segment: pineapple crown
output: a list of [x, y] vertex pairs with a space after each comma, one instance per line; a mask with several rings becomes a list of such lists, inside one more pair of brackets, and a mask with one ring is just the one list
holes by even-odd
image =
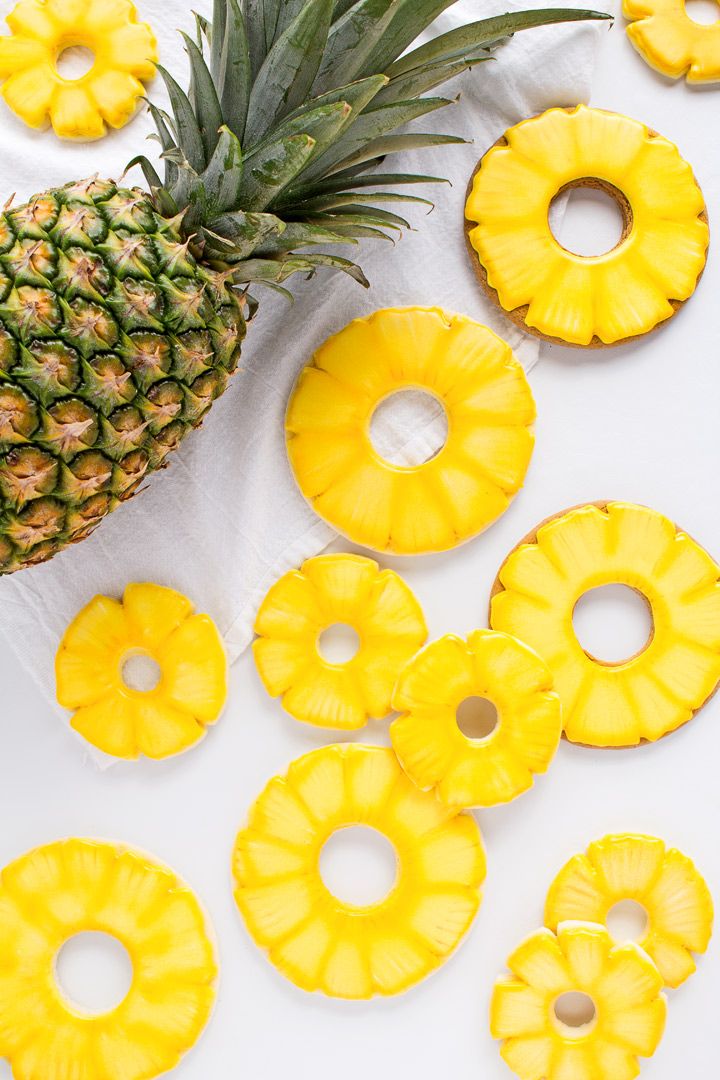
[[610, 18], [605, 13], [570, 9], [547, 9], [509, 13], [466, 24], [406, 52], [419, 33], [456, 0], [215, 0], [211, 21], [196, 14], [196, 38], [183, 34], [192, 72], [187, 93], [161, 65], [157, 65], [171, 100], [172, 116], [148, 101], [162, 149], [163, 180], [146, 156], [135, 157], [128, 167], [139, 163], [162, 215], [176, 217], [196, 256], [217, 269], [228, 272], [234, 284], [261, 282], [275, 288], [294, 272], [314, 273], [321, 265], [343, 270], [367, 285], [362, 270], [351, 261], [324, 253], [298, 253], [298, 249], [357, 243], [363, 237], [390, 239], [389, 231], [409, 226], [405, 219], [377, 204], [391, 202], [428, 202], [415, 196], [385, 190], [369, 194], [364, 190], [438, 181], [442, 178], [397, 172], [371, 171], [392, 153], [465, 140], [446, 134], [396, 132], [404, 124], [452, 103], [450, 98], [425, 95], [448, 79], [488, 59], [493, 48], [516, 31], [549, 23]]

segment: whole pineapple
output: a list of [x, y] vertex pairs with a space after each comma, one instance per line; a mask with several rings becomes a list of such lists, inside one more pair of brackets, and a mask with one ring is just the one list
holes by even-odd
[[399, 150], [459, 141], [450, 136], [394, 133], [398, 126], [450, 103], [444, 98], [421, 96], [447, 79], [487, 58], [488, 50], [514, 31], [544, 23], [606, 17], [597, 13], [562, 9], [515, 13], [467, 24], [399, 57], [425, 27], [455, 0], [215, 0], [212, 21], [197, 18], [197, 39], [185, 38], [192, 71], [188, 94], [160, 67], [174, 112], [172, 118], [150, 103], [163, 153], [164, 179], [144, 156], [133, 160], [142, 167], [151, 193], [95, 178], [36, 195], [27, 204], [0, 212], [0, 574], [38, 563], [86, 536], [155, 469], [203, 417], [237, 365], [246, 324], [257, 304], [247, 290], [254, 282], [277, 288], [292, 274], [331, 266], [366, 284], [360, 268], [347, 260], [313, 250], [337, 243], [355, 243], [407, 224], [377, 203], [412, 198], [389, 192], [367, 194], [364, 189], [434, 180], [430, 177], [373, 171], [385, 157]]

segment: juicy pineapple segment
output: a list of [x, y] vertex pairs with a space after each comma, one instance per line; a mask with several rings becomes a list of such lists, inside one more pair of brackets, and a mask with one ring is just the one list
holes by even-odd
[[688, 83], [706, 83], [720, 80], [720, 24], [702, 25], [690, 18], [683, 0], [623, 0], [623, 15], [633, 21], [627, 28], [627, 35], [634, 46], [650, 66], [667, 76], [677, 78], [686, 75]]
[[[583, 346], [613, 343], [646, 333], [668, 318], [693, 292], [705, 264], [709, 235], [703, 197], [688, 163], [682, 159], [675, 145], [628, 117], [582, 106], [570, 110], [555, 108], [508, 129], [502, 141], [485, 154], [476, 173], [466, 205], [469, 244], [480, 263], [481, 278], [506, 312], [541, 336]], [[547, 216], [554, 197], [565, 188], [589, 184], [603, 188], [617, 200], [625, 216], [625, 230], [619, 244], [604, 255], [588, 257], [569, 252], [554, 238]]]
[[[391, 724], [391, 741], [403, 767], [420, 789], [434, 789], [446, 805], [458, 807], [483, 807], [509, 801], [532, 786], [534, 774], [545, 772], [555, 754], [562, 731], [560, 700], [554, 691], [551, 673], [539, 656], [519, 641], [506, 634], [477, 629], [465, 641], [450, 634], [428, 645], [409, 663], [400, 676], [393, 698], [393, 707], [403, 714]], [[462, 701], [473, 696], [488, 698], [497, 708], [498, 722], [493, 731], [483, 739], [467, 739], [457, 724], [457, 710]]]
[[[393, 752], [386, 748], [347, 744], [324, 747], [295, 760], [285, 776], [273, 777], [252, 808], [247, 826], [238, 834], [234, 854], [235, 897], [251, 935], [282, 974], [305, 991], [319, 990], [332, 997], [359, 999], [402, 992], [436, 969], [453, 951], [470, 926], [478, 907], [486, 866], [480, 831], [472, 816], [452, 813], [431, 795], [422, 793], [403, 773]], [[394, 887], [383, 901], [363, 907], [343, 903], [326, 889], [317, 865], [323, 845], [334, 832], [350, 825], [365, 825], [378, 830], [394, 845], [399, 869]]]
[[[119, 129], [131, 118], [144, 91], [142, 82], [153, 78], [158, 55], [155, 35], [147, 23], [138, 22], [136, 9], [130, 0], [92, 0], [88, 3], [79, 3], [74, 0], [21, 0], [6, 18], [12, 33], [7, 37], [0, 37], [0, 80], [6, 80], [0, 92], [11, 109], [32, 128], [44, 128], [49, 120], [56, 134], [63, 138], [89, 140], [106, 135], [106, 125]], [[69, 45], [83, 45], [94, 53], [94, 64], [84, 75], [68, 80], [59, 74], [55, 63], [59, 55]]]
[[[573, 742], [600, 747], [633, 746], [643, 740], [654, 741], [688, 721], [716, 689], [720, 676], [720, 568], [700, 546], [660, 513], [637, 505], [615, 502], [578, 507], [545, 522], [508, 556], [499, 573], [491, 603], [490, 618], [492, 627], [520, 637], [538, 652], [551, 668], [563, 708], [565, 734]], [[654, 629], [647, 646], [630, 660], [614, 664], [602, 663], [582, 649], [573, 629], [573, 609], [586, 591], [606, 584], [624, 584], [644, 595], [651, 609]]]
[[[204, 736], [207, 727], [220, 717], [227, 695], [227, 664], [223, 642], [213, 621], [205, 614], [194, 614], [190, 599], [171, 589], [153, 584], [128, 584], [121, 602], [99, 594], [79, 612], [64, 634], [56, 658], [56, 691], [59, 704], [74, 711], [70, 725], [101, 751], [122, 758], [137, 758], [141, 753], [151, 758], [164, 758], [187, 749]], [[138, 654], [150, 657], [159, 667], [161, 677], [153, 690], [131, 689], [123, 677], [123, 666], [130, 657]]]
[[[210, 929], [197, 898], [176, 875], [151, 857], [118, 844], [86, 839], [68, 839], [37, 848], [6, 866], [0, 878], [0, 1057], [7, 1057], [15, 1080], [42, 1080], [64, 1077], [80, 1080], [148, 1080], [173, 1068], [201, 1034], [213, 1008], [217, 967]], [[118, 1007], [97, 1015], [85, 1014], [65, 998], [56, 980], [54, 966], [59, 949], [70, 938], [84, 931], [105, 932], [121, 941], [133, 962], [133, 984]]]
[[639, 944], [655, 963], [667, 986], [677, 987], [696, 969], [692, 953], [702, 953], [708, 948], [713, 926], [713, 902], [707, 885], [692, 861], [677, 849], [667, 849], [662, 840], [644, 835], [621, 834], [606, 836], [590, 845], [586, 854], [573, 856], [558, 874], [549, 890], [545, 918], [547, 926], [554, 929], [561, 921], [577, 919], [605, 923], [609, 911], [618, 903], [630, 899], [642, 905], [647, 915], [647, 929]]
[[[349, 730], [362, 727], [370, 717], [382, 718], [390, 712], [392, 691], [401, 669], [427, 639], [427, 629], [420, 605], [406, 583], [393, 570], [381, 570], [373, 560], [354, 554], [330, 554], [307, 560], [299, 571], [289, 571], [267, 593], [256, 618], [255, 631], [259, 636], [252, 647], [259, 675], [271, 696], [281, 696], [284, 708], [297, 719], [316, 726]], [[357, 653], [345, 663], [332, 663], [324, 658], [317, 644], [323, 631], [336, 624], [347, 624], [356, 631], [360, 643]]]
[[[499, 978], [492, 997], [490, 1020], [492, 1036], [502, 1040], [501, 1056], [521, 1080], [632, 1080], [639, 1072], [638, 1056], [649, 1057], [654, 1053], [664, 1030], [667, 1003], [662, 991], [662, 978], [646, 953], [635, 944], [614, 945], [606, 928], [586, 921], [561, 923], [556, 934], [543, 927], [524, 940], [507, 960], [511, 975]], [[559, 1020], [554, 1007], [562, 995], [573, 992], [588, 995], [595, 1007], [594, 1019], [580, 1028]]]
[[[487, 328], [464, 316], [447, 314], [437, 308], [388, 308], [352, 322], [323, 345], [301, 373], [289, 403], [286, 422], [289, 458], [300, 488], [320, 516], [353, 541], [375, 550], [411, 554], [449, 549], [480, 532], [502, 513], [523, 483], [533, 449], [534, 401], [525, 375], [509, 346]], [[441, 401], [448, 417], [448, 441], [434, 458], [414, 467], [393, 465], [379, 456], [368, 434], [372, 415], [379, 404], [394, 392], [410, 388], [422, 389]]]

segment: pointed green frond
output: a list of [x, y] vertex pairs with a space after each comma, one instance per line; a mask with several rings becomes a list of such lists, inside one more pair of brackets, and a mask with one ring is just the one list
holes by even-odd
[[293, 206], [314, 195], [331, 194], [361, 187], [378, 187], [413, 184], [427, 184], [450, 183], [447, 179], [428, 175], [392, 173], [386, 174], [356, 174], [351, 169], [346, 173], [340, 173], [321, 181], [312, 184], [295, 186], [281, 197], [280, 204], [284, 209], [289, 203]]
[[331, 173], [342, 170], [373, 160], [382, 158], [389, 154], [403, 151], [412, 150], [441, 145], [462, 144], [468, 141], [460, 137], [433, 133], [407, 133], [409, 134], [385, 135], [373, 140], [355, 153], [337, 163], [337, 166], [327, 170]]
[[457, 60], [446, 61], [430, 64], [393, 78], [378, 95], [375, 104], [383, 105], [414, 98], [438, 87], [466, 70], [471, 69], [480, 63], [493, 59], [491, 55], [465, 56]]
[[367, 61], [390, 24], [394, 15], [404, 0], [357, 0], [338, 21], [331, 26], [327, 44], [314, 87], [314, 93], [320, 93], [333, 87], [357, 80], [361, 74], [369, 75], [381, 72], [379, 68], [368, 65]]
[[364, 194], [352, 191], [322, 195], [302, 203], [295, 204], [294, 211], [298, 216], [311, 212], [324, 212], [331, 211], [339, 207], [351, 205], [356, 207], [360, 204], [366, 203], [372, 206], [379, 202], [393, 202], [416, 203], [433, 208], [434, 204], [429, 200], [419, 197], [390, 192], [377, 192], [370, 194]]
[[385, 72], [392, 62], [444, 11], [454, 4], [457, 0], [402, 0], [389, 26], [377, 46], [369, 57], [361, 73], [368, 74], [372, 71], [380, 71]]
[[410, 223], [401, 216], [389, 211], [372, 206], [364, 206], [360, 204], [351, 204], [329, 211], [308, 212], [303, 218], [318, 224], [325, 224], [332, 228], [332, 222], [336, 220], [339, 224], [344, 218], [348, 222], [387, 227], [405, 228], [410, 229]]
[[333, 145], [342, 129], [345, 125], [352, 108], [345, 102], [338, 102], [331, 105], [326, 105], [294, 117], [288, 118], [270, 132], [268, 137], [249, 151], [247, 157], [249, 161], [266, 150], [268, 146], [281, 141], [293, 135], [303, 134], [311, 137], [315, 142], [314, 156], [322, 152], [326, 146]]
[[261, 213], [246, 213], [238, 211], [222, 214], [213, 220], [210, 226], [202, 228], [206, 244], [206, 255], [211, 257], [215, 256], [230, 263], [240, 261], [248, 257], [270, 236], [282, 234], [286, 227], [284, 222], [274, 215]]
[[220, 63], [223, 45], [227, 30], [227, 19], [229, 6], [227, 0], [213, 0], [213, 11], [211, 23], [205, 29], [205, 35], [210, 44], [210, 69], [215, 82], [219, 87]]
[[238, 195], [239, 205], [249, 210], [257, 211], [266, 209], [298, 174], [310, 158], [313, 152], [315, 144], [313, 139], [304, 134], [291, 136], [279, 143], [273, 143], [247, 163]]
[[[176, 142], [170, 129], [170, 118], [149, 100], [147, 100], [148, 107], [156, 127], [158, 136], [163, 152], [166, 152], [176, 146]], [[177, 168], [174, 162], [165, 158], [164, 163], [165, 174], [164, 181], [166, 187], [171, 187], [177, 177]]]
[[158, 64], [157, 69], [163, 79], [169, 95], [174, 117], [174, 125], [178, 143], [182, 148], [185, 156], [192, 167], [196, 172], [200, 172], [205, 167], [206, 161], [205, 153], [201, 131], [189, 100], [178, 84], [162, 65]]
[[189, 98], [200, 130], [206, 158], [210, 158], [218, 142], [218, 131], [223, 122], [222, 112], [215, 85], [202, 53], [193, 40], [182, 32], [190, 62], [191, 74]]
[[238, 194], [241, 188], [244, 165], [241, 145], [235, 136], [227, 127], [223, 126], [220, 131], [216, 148], [208, 164], [201, 177], [207, 203], [219, 212], [234, 209], [238, 204]]
[[255, 250], [255, 254], [260, 257], [274, 255], [312, 246], [343, 243], [352, 244], [358, 243], [355, 239], [346, 237], [320, 226], [299, 222], [289, 222], [282, 232], [271, 236], [260, 244]]
[[215, 0], [219, 3], [225, 3], [227, 8], [226, 28], [221, 46], [216, 79], [223, 121], [240, 141], [244, 140], [246, 122], [251, 90], [251, 65], [249, 48], [244, 19], [237, 0]]

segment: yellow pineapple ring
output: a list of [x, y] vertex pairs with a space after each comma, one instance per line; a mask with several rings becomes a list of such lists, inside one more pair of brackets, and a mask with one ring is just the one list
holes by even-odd
[[[131, 0], [21, 0], [6, 18], [12, 35], [0, 38], [0, 79], [6, 80], [0, 91], [9, 107], [32, 128], [42, 129], [49, 121], [58, 137], [88, 141], [106, 135], [106, 125], [119, 129], [131, 119], [144, 92], [143, 82], [153, 78], [158, 57], [155, 34], [147, 23], [138, 22], [136, 9]], [[93, 66], [80, 78], [68, 79], [59, 74], [55, 63], [62, 52], [71, 46], [84, 46], [94, 54]]]
[[[0, 1055], [8, 1059], [15, 1080], [42, 1080], [48, 1076], [89, 1077], [105, 1080], [147, 1080], [174, 1068], [199, 1037], [211, 1013], [216, 993], [217, 965], [210, 927], [194, 892], [169, 869], [145, 854], [115, 843], [73, 838], [38, 847], [7, 865], [0, 875]], [[122, 942], [133, 964], [133, 980], [127, 995], [114, 1009], [91, 1015], [66, 998], [55, 976], [55, 962], [61, 947], [71, 938], [86, 931], [103, 932]]]
[[627, 34], [632, 44], [649, 65], [666, 76], [677, 78], [686, 75], [688, 83], [708, 83], [720, 80], [720, 23], [701, 25], [689, 17], [684, 0], [623, 0], [623, 12], [626, 18], [634, 20], [627, 28]]
[[[695, 541], [657, 511], [631, 504], [614, 502], [582, 505], [548, 520], [511, 552], [498, 573], [490, 605], [490, 626], [516, 636], [535, 649], [550, 667], [562, 703], [565, 735], [573, 742], [600, 747], [625, 747], [656, 740], [690, 720], [717, 688], [720, 677], [720, 568]], [[632, 658], [618, 663], [602, 663], [582, 648], [573, 629], [573, 610], [585, 592], [606, 584], [622, 584], [635, 590], [648, 601], [654, 628], [646, 646]]]
[[[446, 804], [457, 807], [485, 807], [507, 802], [532, 786], [534, 774], [546, 772], [558, 746], [562, 729], [560, 699], [552, 690], [553, 680], [550, 670], [535, 652], [513, 637], [487, 630], [476, 630], [465, 640], [449, 634], [425, 647], [402, 671], [393, 698], [393, 707], [403, 714], [390, 725], [392, 744], [405, 771], [421, 789], [433, 789]], [[483, 739], [468, 739], [457, 724], [457, 711], [463, 700], [475, 696], [489, 699], [497, 709], [497, 726]]]
[[[257, 668], [267, 692], [274, 697], [281, 696], [284, 709], [298, 720], [321, 727], [351, 730], [364, 726], [370, 717], [382, 718], [391, 711], [391, 694], [400, 670], [427, 639], [427, 629], [421, 607], [407, 584], [393, 570], [381, 570], [373, 560], [354, 554], [329, 554], [306, 560], [301, 569], [288, 572], [271, 587], [258, 612], [254, 630], [259, 636], [252, 647]], [[356, 633], [360, 642], [355, 656], [343, 663], [333, 663], [323, 657], [318, 644], [323, 632], [335, 624], [349, 625]]]
[[[64, 633], [56, 658], [56, 689], [59, 705], [75, 711], [70, 725], [101, 751], [122, 758], [137, 758], [141, 753], [151, 758], [163, 758], [188, 749], [205, 735], [206, 726], [215, 723], [222, 711], [227, 695], [227, 664], [223, 642], [215, 625], [207, 614], [194, 614], [191, 600], [174, 590], [153, 584], [128, 584], [122, 602], [98, 594], [81, 610]], [[124, 663], [135, 655], [147, 656], [157, 663], [160, 674], [156, 687], [148, 690], [133, 689], [123, 678]]]
[[[693, 292], [705, 265], [709, 233], [704, 200], [690, 167], [673, 144], [639, 122], [618, 114], [580, 106], [573, 109], [554, 108], [512, 127], [483, 157], [471, 183], [466, 206], [466, 229], [472, 260], [487, 291], [523, 328], [547, 340], [583, 346], [610, 345], [647, 333], [672, 315]], [[618, 245], [603, 255], [588, 257], [568, 252], [554, 237], [547, 218], [551, 204], [560, 192], [575, 186], [600, 187], [618, 202], [626, 224]]]
[[[378, 551], [412, 554], [449, 549], [480, 532], [502, 514], [523, 483], [533, 448], [534, 401], [524, 372], [507, 345], [490, 330], [464, 316], [448, 314], [435, 308], [383, 309], [366, 318], [356, 319], [322, 345], [301, 373], [289, 402], [286, 424], [289, 459], [301, 490], [319, 515], [353, 541]], [[448, 438], [434, 458], [417, 466], [395, 466], [378, 455], [369, 436], [370, 421], [377, 406], [396, 391], [411, 388], [425, 390], [443, 405], [448, 419]]]
[[[638, 1056], [649, 1057], [655, 1052], [664, 1031], [667, 1005], [661, 976], [647, 954], [635, 944], [614, 945], [606, 927], [587, 922], [563, 922], [555, 933], [545, 928], [535, 931], [516, 948], [507, 961], [511, 974], [497, 979], [491, 1003], [490, 1022], [492, 1036], [503, 1041], [499, 1053], [520, 1080], [632, 1080], [639, 1072]], [[582, 994], [589, 998], [586, 1024], [576, 1023], [586, 1017], [565, 1015], [564, 995]]]
[[[332, 997], [360, 999], [400, 993], [425, 977], [444, 962], [470, 927], [478, 907], [486, 866], [480, 831], [472, 815], [453, 813], [433, 797], [420, 791], [404, 774], [393, 751], [387, 748], [346, 744], [324, 747], [295, 760], [285, 776], [273, 777], [251, 810], [248, 825], [238, 834], [233, 859], [236, 901], [255, 943], [267, 950], [271, 961], [283, 975], [305, 991], [320, 991]], [[375, 904], [360, 907], [343, 902], [326, 889], [317, 864], [325, 842], [339, 829], [359, 824], [376, 829], [394, 845], [398, 862], [397, 880], [387, 897]]]
[[550, 887], [545, 910], [546, 925], [552, 929], [565, 920], [579, 919], [605, 923], [611, 910], [621, 902], [632, 901], [642, 906], [647, 916], [646, 930], [638, 943], [655, 963], [667, 987], [677, 987], [695, 971], [694, 953], [704, 953], [708, 946], [713, 927], [713, 902], [707, 885], [692, 861], [677, 849], [667, 849], [662, 840], [644, 835], [619, 834], [606, 836], [590, 845], [586, 854], [573, 856], [561, 870]]

